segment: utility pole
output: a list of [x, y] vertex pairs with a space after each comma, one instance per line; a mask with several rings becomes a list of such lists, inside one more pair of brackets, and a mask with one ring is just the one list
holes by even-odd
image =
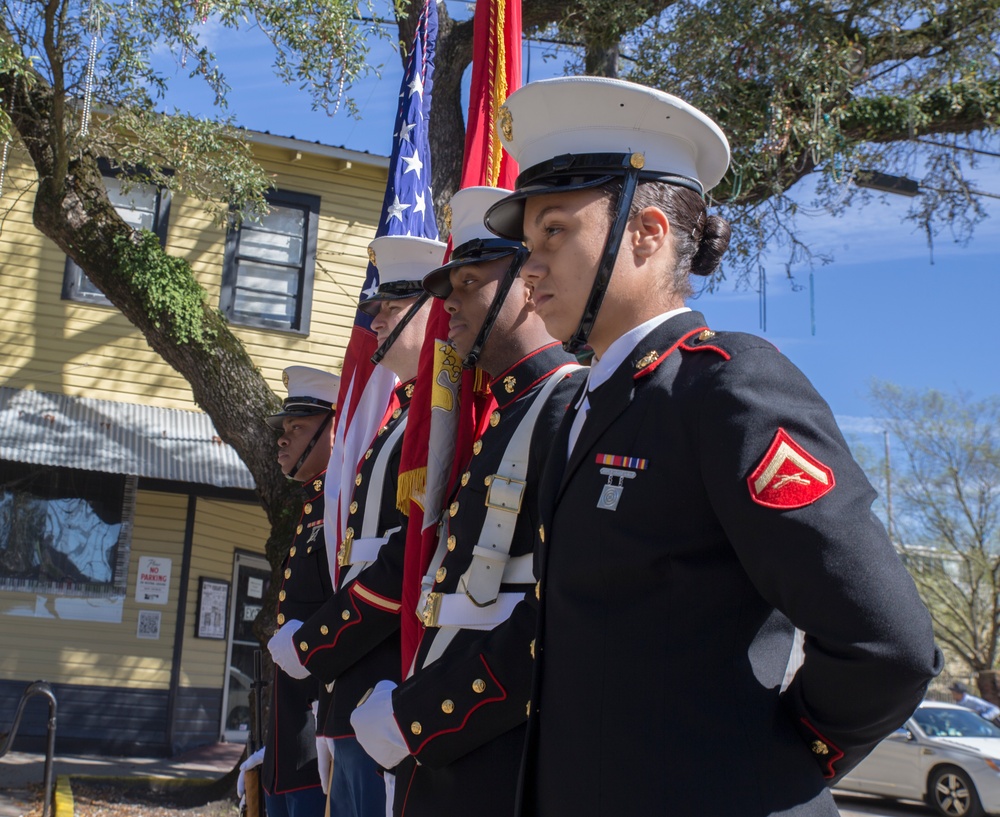
[[893, 519], [892, 508], [891, 473], [890, 446], [889, 431], [884, 429], [885, 469], [886, 493], [887, 519], [887, 530], [890, 542], [894, 541]]

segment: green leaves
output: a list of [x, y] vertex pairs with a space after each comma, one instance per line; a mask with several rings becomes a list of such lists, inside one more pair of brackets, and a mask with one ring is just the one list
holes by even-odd
[[162, 330], [178, 345], [193, 344], [206, 349], [215, 337], [214, 331], [205, 325], [206, 309], [206, 292], [194, 279], [190, 266], [186, 260], [169, 255], [161, 248], [158, 237], [145, 229], [128, 237], [117, 236], [113, 241], [120, 258], [118, 276], [126, 279], [142, 300], [144, 310], [158, 329]]
[[[910, 217], [931, 237], [944, 229], [962, 240], [966, 239], [984, 215], [964, 176], [969, 167], [963, 147], [976, 145], [983, 129], [995, 129], [1000, 103], [999, 0], [863, 0], [837, 5], [821, 0], [684, 0], [670, 6], [653, 24], [633, 35], [623, 53], [634, 57], [634, 68], [628, 77], [678, 95], [714, 116], [728, 135], [732, 148], [732, 170], [712, 194], [734, 223], [734, 244], [749, 248], [745, 257], [752, 262], [776, 248], [787, 248], [789, 264], [810, 261], [810, 250], [797, 242], [787, 198], [790, 190], [806, 175], [820, 174], [819, 197], [811, 206], [835, 214], [850, 204], [857, 190], [850, 182], [861, 167], [919, 179], [924, 195], [913, 201]], [[952, 134], [952, 138], [934, 146], [914, 141], [930, 134]], [[738, 278], [755, 275], [755, 263], [736, 266]]]
[[[224, 222], [230, 212], [261, 211], [268, 181], [253, 159], [244, 133], [233, 127], [228, 112], [229, 79], [210, 44], [214, 38], [236, 36], [254, 26], [264, 32], [274, 48], [271, 57], [277, 77], [312, 96], [315, 106], [333, 115], [341, 110], [357, 114], [350, 92], [353, 82], [377, 68], [368, 64], [370, 38], [386, 34], [370, 5], [346, 0], [161, 0], [157, 2], [112, 2], [105, 0], [62, 6], [59, 14], [45, 14], [50, 5], [40, 0], [3, 0], [0, 30], [0, 73], [15, 73], [26, 82], [44, 82], [53, 88], [55, 98], [54, 149], [65, 168], [71, 155], [85, 152], [133, 167], [148, 168], [148, 181], [205, 199], [217, 222]], [[215, 111], [207, 117], [195, 117], [185, 111], [164, 112], [160, 106], [176, 73], [203, 81], [213, 94]], [[87, 73], [87, 50], [95, 35], [98, 44], [93, 115], [86, 135], [81, 137], [80, 105]], [[0, 101], [0, 140], [12, 132], [7, 107]]]

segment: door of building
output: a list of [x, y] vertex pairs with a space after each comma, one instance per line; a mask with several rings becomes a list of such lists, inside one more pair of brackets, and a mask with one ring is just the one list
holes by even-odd
[[271, 569], [264, 557], [236, 552], [235, 557], [230, 611], [227, 656], [227, 682], [224, 690], [222, 731], [227, 741], [247, 742], [249, 736], [251, 719], [250, 695], [253, 678], [253, 652], [261, 647], [252, 629], [254, 620], [261, 609], [270, 581]]

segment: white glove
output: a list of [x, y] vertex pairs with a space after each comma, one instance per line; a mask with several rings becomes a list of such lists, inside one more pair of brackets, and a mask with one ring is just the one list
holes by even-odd
[[398, 686], [393, 682], [384, 680], [377, 683], [367, 700], [352, 712], [350, 722], [363, 749], [384, 769], [392, 769], [410, 754], [409, 749], [395, 720], [392, 708], [392, 691]]
[[237, 781], [237, 794], [242, 798], [245, 794], [245, 772], [260, 765], [263, 763], [265, 749], [262, 748], [252, 754], [240, 764], [240, 771]]
[[395, 775], [387, 770], [384, 774], [384, 782], [386, 793], [386, 817], [393, 817], [393, 810], [395, 783]]
[[299, 661], [297, 650], [294, 643], [294, 635], [302, 625], [301, 621], [292, 619], [286, 622], [270, 639], [267, 646], [274, 662], [278, 666], [288, 675], [296, 679], [304, 679], [309, 677], [310, 673]]
[[325, 794], [329, 794], [329, 785], [332, 773], [333, 753], [333, 739], [324, 737], [318, 734], [319, 727], [318, 720], [318, 714], [319, 700], [314, 700], [311, 705], [315, 726], [315, 741], [317, 753], [317, 765], [322, 789]]
[[334, 756], [334, 739], [316, 735], [316, 742], [318, 770], [321, 784], [324, 794], [329, 794], [330, 783], [332, 775]]

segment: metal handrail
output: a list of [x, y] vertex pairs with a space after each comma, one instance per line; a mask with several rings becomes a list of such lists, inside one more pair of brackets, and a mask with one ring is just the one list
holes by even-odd
[[0, 759], [10, 750], [16, 736], [27, 702], [30, 698], [41, 695], [48, 699], [49, 716], [47, 731], [47, 745], [44, 772], [44, 790], [43, 817], [49, 817], [51, 811], [53, 791], [53, 766], [55, 746], [57, 704], [55, 695], [49, 683], [44, 681], [35, 681], [26, 688], [18, 704], [10, 731], [0, 745]]

